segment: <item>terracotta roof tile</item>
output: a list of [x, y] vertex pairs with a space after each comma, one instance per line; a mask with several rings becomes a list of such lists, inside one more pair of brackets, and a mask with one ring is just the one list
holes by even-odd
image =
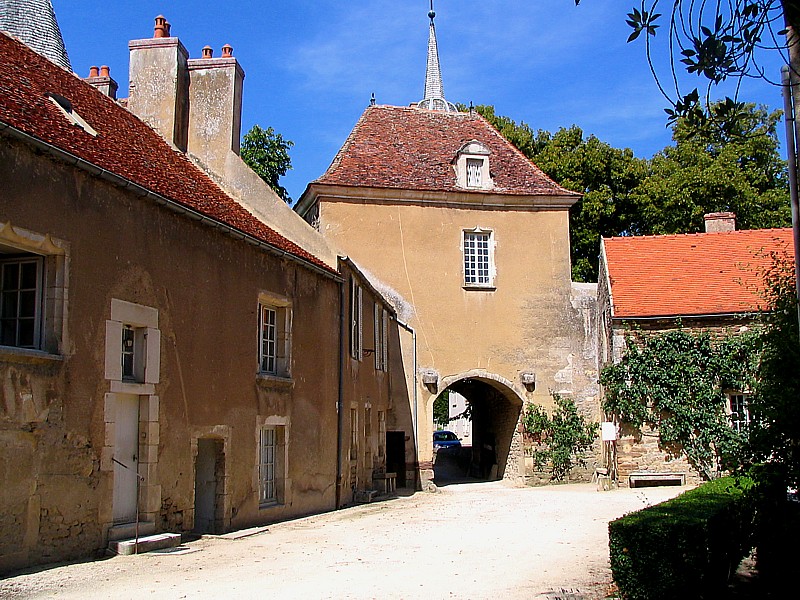
[[[249, 235], [278, 249], [331, 271], [325, 263], [271, 229], [221, 190], [208, 176], [181, 153], [171, 148], [153, 129], [127, 110], [73, 74], [56, 66], [14, 39], [0, 33], [0, 54], [2, 61], [0, 72], [0, 121], [103, 169], [129, 180], [153, 192]], [[69, 122], [48, 97], [47, 93], [56, 93], [68, 99], [77, 113], [99, 134], [95, 137]]]
[[697, 234], [607, 238], [602, 240], [609, 275], [615, 318], [731, 314], [757, 311], [764, 304], [760, 293], [763, 270], [772, 263], [770, 252], [786, 253], [790, 257], [794, 256], [792, 229], [765, 229]]
[[[378, 106], [367, 108], [324, 175], [316, 181], [323, 184], [431, 191], [465, 191], [480, 194], [539, 195], [576, 197], [580, 195], [558, 186], [511, 144], [480, 115], [467, 113], [448, 113], [409, 107]], [[464, 145], [476, 139], [490, 149], [490, 168], [495, 187], [490, 190], [467, 190], [458, 187], [453, 166], [457, 153]]]

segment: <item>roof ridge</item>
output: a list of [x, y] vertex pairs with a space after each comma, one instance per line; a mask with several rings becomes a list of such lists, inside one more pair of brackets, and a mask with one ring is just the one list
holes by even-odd
[[720, 234], [725, 235], [735, 235], [746, 234], [754, 232], [769, 232], [774, 231], [779, 232], [792, 231], [791, 227], [762, 228], [738, 229], [731, 231], [701, 232], [678, 233], [666, 234], [650, 234], [626, 236], [601, 236], [601, 240], [623, 240], [627, 241], [631, 240], [654, 239], [679, 238], [712, 236]]

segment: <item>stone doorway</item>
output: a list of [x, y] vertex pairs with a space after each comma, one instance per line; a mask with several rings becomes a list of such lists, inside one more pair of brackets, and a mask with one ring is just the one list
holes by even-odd
[[224, 478], [225, 464], [224, 441], [216, 438], [199, 438], [197, 442], [197, 452], [195, 466], [195, 492], [194, 533], [221, 533], [223, 528], [223, 506], [221, 501], [224, 496]]

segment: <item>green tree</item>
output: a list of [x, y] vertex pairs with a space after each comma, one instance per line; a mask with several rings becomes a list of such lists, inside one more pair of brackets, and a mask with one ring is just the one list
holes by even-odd
[[288, 150], [294, 145], [292, 141], [285, 140], [281, 134], [276, 133], [271, 126], [264, 130], [258, 125], [254, 125], [243, 137], [240, 150], [240, 155], [243, 161], [277, 193], [287, 204], [291, 204], [292, 200], [287, 191], [279, 182], [280, 177], [284, 176], [291, 167], [291, 160]]
[[[631, 194], [634, 206], [631, 233], [662, 234], [698, 232], [703, 230], [703, 215], [708, 212], [731, 211], [736, 214], [738, 227], [742, 229], [789, 226], [791, 221], [786, 164], [780, 157], [776, 128], [781, 116], [779, 111], [769, 112], [752, 104], [741, 104], [735, 111], [730, 107], [723, 109], [729, 114], [723, 127], [691, 124], [684, 118], [679, 118], [673, 127], [674, 144], [657, 153], [650, 162], [650, 173]], [[710, 105], [711, 115], [720, 114], [728, 100]]]
[[575, 466], [585, 464], [582, 454], [591, 447], [597, 436], [598, 424], [587, 421], [585, 417], [579, 413], [573, 400], [553, 393], [555, 408], [551, 416], [539, 405], [528, 404], [523, 419], [524, 428], [542, 447], [534, 450], [533, 457], [538, 470], [549, 466], [552, 480], [564, 480]]
[[440, 428], [446, 428], [449, 424], [450, 420], [449, 407], [449, 389], [445, 389], [438, 395], [434, 401], [433, 408], [433, 421], [436, 426]]
[[697, 232], [703, 229], [705, 213], [726, 210], [735, 211], [740, 228], [780, 227], [790, 223], [786, 166], [779, 156], [776, 128], [781, 113], [770, 113], [751, 104], [740, 105], [735, 111], [722, 102], [711, 106], [714, 113], [729, 112], [737, 117], [728, 119], [725, 127], [691, 127], [685, 118], [678, 119], [673, 127], [673, 143], [649, 160], [636, 158], [630, 149], [617, 149], [591, 135], [587, 137], [579, 127], [562, 128], [553, 134], [543, 130], [535, 132], [524, 122], [518, 123], [507, 117], [496, 115], [492, 106], [476, 106], [477, 110], [503, 135], [558, 184], [584, 195], [570, 210], [570, 231], [572, 274], [574, 281], [596, 281], [600, 237]]
[[673, 457], [686, 456], [692, 466], [710, 480], [721, 469], [739, 466], [742, 461], [746, 436], [732, 428], [725, 411], [725, 390], [746, 390], [754, 388], [758, 359], [759, 335], [749, 332], [728, 336], [719, 341], [712, 340], [708, 332], [693, 332], [679, 329], [661, 333], [628, 335], [626, 350], [620, 362], [602, 369], [601, 380], [606, 389], [603, 410], [616, 416], [625, 427], [640, 435], [644, 428], [657, 432], [660, 448]]
[[784, 486], [800, 487], [800, 380], [800, 346], [798, 342], [798, 324], [793, 261], [788, 253], [775, 253], [773, 266], [765, 274], [765, 297], [770, 310], [763, 315], [764, 325], [762, 340], [763, 347], [758, 373], [758, 381], [749, 406], [752, 422], [749, 444], [750, 458], [754, 463], [768, 463], [784, 482]]
[[[725, 2], [697, 2], [693, 0], [642, 0], [639, 8], [633, 8], [628, 15], [627, 23], [632, 29], [628, 42], [643, 38], [648, 62], [658, 88], [672, 106], [666, 110], [671, 121], [684, 117], [690, 124], [702, 126], [716, 121], [724, 123], [727, 118], [726, 108], [736, 109], [738, 103], [728, 97], [724, 114], [715, 115], [709, 110], [712, 87], [730, 80], [736, 82], [746, 77], [759, 77], [770, 81], [771, 77], [760, 64], [763, 51], [779, 52], [795, 74], [800, 73], [800, 6], [795, 0], [729, 0]], [[665, 43], [669, 51], [670, 65], [666, 77], [660, 76], [652, 59], [653, 46], [658, 32], [666, 21]], [[703, 99], [696, 88], [683, 94], [677, 72], [682, 69], [705, 80], [706, 86]], [[800, 89], [794, 88], [795, 105], [800, 103]], [[737, 95], [739, 86], [733, 85]], [[786, 34], [786, 42], [780, 41]], [[577, 6], [581, 0], [575, 0]]]

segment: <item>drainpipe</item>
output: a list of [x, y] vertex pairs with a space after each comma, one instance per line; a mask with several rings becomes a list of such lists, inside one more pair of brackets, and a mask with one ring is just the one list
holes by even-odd
[[795, 281], [797, 301], [798, 323], [800, 327], [800, 217], [798, 205], [798, 165], [796, 153], [797, 132], [796, 107], [793, 102], [792, 78], [788, 66], [784, 65], [782, 69], [782, 78], [786, 132], [788, 165], [790, 189], [791, 209], [795, 258], [794, 262], [795, 270]]
[[344, 423], [344, 412], [343, 383], [345, 359], [345, 337], [344, 333], [345, 311], [345, 279], [340, 279], [339, 284], [340, 318], [339, 319], [339, 352], [338, 387], [337, 410], [337, 449], [335, 503], [335, 509], [339, 509], [341, 505], [342, 452], [343, 429]]

